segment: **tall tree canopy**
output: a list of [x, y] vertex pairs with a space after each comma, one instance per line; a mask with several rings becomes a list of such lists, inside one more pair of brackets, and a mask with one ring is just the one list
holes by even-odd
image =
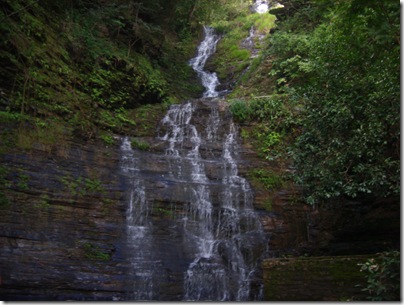
[[272, 38], [272, 54], [278, 57], [273, 66], [278, 76], [284, 80], [280, 90], [286, 92], [303, 106], [300, 116], [302, 128], [294, 149], [293, 154], [298, 173], [298, 181], [306, 188], [309, 203], [313, 203], [340, 196], [383, 196], [398, 195], [400, 188], [400, 17], [400, 7], [397, 1], [381, 1], [346, 0], [342, 1], [324, 1], [308, 2], [304, 9], [307, 17], [316, 16], [320, 13], [323, 20], [309, 30], [278, 31]]

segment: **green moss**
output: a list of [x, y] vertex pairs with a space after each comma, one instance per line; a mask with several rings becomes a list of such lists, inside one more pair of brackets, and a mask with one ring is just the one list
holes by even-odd
[[116, 142], [114, 136], [109, 133], [102, 133], [100, 136], [100, 137], [104, 142], [106, 145], [111, 146]]
[[276, 16], [271, 14], [261, 14], [255, 13], [257, 14], [252, 14], [247, 16], [246, 18], [247, 20], [246, 25], [250, 26], [250, 24], [256, 29], [259, 34], [269, 34], [269, 31], [275, 26]]
[[[102, 6], [95, 3], [90, 10], [83, 10], [80, 4], [50, 3], [32, 3], [27, 7], [24, 1], [5, 0], [5, 10], [0, 12], [2, 39], [0, 51], [2, 66], [0, 77], [3, 84], [0, 105], [7, 105], [7, 112], [0, 113], [0, 122], [18, 121], [22, 116], [48, 118], [53, 118], [66, 128], [71, 127], [75, 133], [89, 139], [98, 134], [98, 129], [120, 133], [126, 133], [138, 123], [125, 112], [146, 104], [168, 104], [172, 101], [180, 101], [197, 93], [198, 81], [187, 62], [194, 52], [196, 40], [192, 35], [184, 35], [180, 38], [172, 31], [162, 31], [158, 25], [140, 21], [136, 14], [128, 14], [125, 5], [107, 4]], [[42, 144], [53, 144], [53, 140], [44, 138], [39, 129], [34, 132], [24, 131], [16, 142], [19, 148], [31, 149], [41, 137]], [[6, 98], [3, 102], [3, 92]]]
[[9, 204], [10, 202], [6, 195], [6, 190], [10, 185], [10, 183], [7, 177], [9, 173], [9, 169], [8, 168], [4, 166], [0, 166], [0, 207], [3, 207]]
[[105, 189], [102, 184], [100, 180], [96, 178], [91, 178], [80, 176], [75, 178], [70, 175], [67, 175], [60, 178], [60, 181], [63, 185], [65, 190], [72, 196], [77, 196], [80, 198], [84, 197], [84, 196], [96, 193], [105, 194]]
[[132, 149], [133, 148], [135, 148], [141, 150], [146, 151], [150, 149], [150, 145], [147, 143], [137, 139], [133, 139], [131, 142]]
[[272, 211], [273, 207], [273, 203], [271, 198], [267, 199], [263, 204], [263, 205], [266, 211]]
[[[251, 63], [256, 61], [252, 58], [251, 60], [250, 51], [242, 47], [242, 41], [249, 37], [249, 31], [253, 26], [257, 34], [268, 34], [271, 28], [275, 26], [276, 17], [270, 14], [250, 14], [246, 15], [241, 15], [230, 22], [221, 20], [214, 23], [212, 25], [217, 31], [225, 34], [217, 46], [217, 51], [212, 60], [215, 69], [218, 74], [220, 79], [226, 79], [230, 77], [238, 77], [249, 66], [251, 71]], [[261, 43], [257, 40], [254, 46], [259, 49], [261, 48]], [[257, 67], [255, 64], [253, 68]]]
[[20, 124], [18, 128], [13, 131], [15, 137], [14, 144], [17, 148], [25, 150], [30, 150], [34, 148], [36, 144], [40, 145], [42, 150], [50, 152], [54, 147], [62, 148], [67, 146], [72, 135], [71, 130], [65, 123], [56, 119], [48, 119], [44, 120], [37, 118], [35, 119], [30, 119], [23, 124]]
[[155, 207], [154, 210], [154, 214], [157, 215], [164, 217], [172, 218], [174, 214], [172, 210], [167, 208], [159, 207]]
[[19, 173], [18, 178], [17, 187], [21, 190], [28, 190], [29, 188], [29, 186], [30, 176], [24, 173]]
[[5, 191], [0, 190], [0, 207], [4, 207], [8, 205], [10, 202], [5, 193], [3, 192]]
[[100, 248], [90, 243], [86, 243], [83, 245], [83, 249], [85, 252], [85, 256], [89, 259], [94, 260], [107, 261], [111, 259], [111, 255]]
[[50, 199], [48, 195], [46, 194], [44, 194], [40, 196], [39, 207], [42, 209], [48, 209], [50, 206]]
[[265, 295], [264, 300], [269, 301], [339, 301], [343, 299], [364, 300], [365, 296], [360, 287], [364, 282], [365, 279], [359, 270], [358, 263], [364, 259], [364, 256], [341, 257], [315, 257], [299, 258], [269, 259], [264, 262], [264, 290]]
[[272, 190], [280, 188], [280, 187], [284, 186], [285, 182], [284, 176], [280, 174], [273, 171], [270, 171], [262, 169], [255, 169], [257, 170], [252, 170], [249, 174], [250, 178], [255, 182], [261, 184], [264, 188], [268, 190]]

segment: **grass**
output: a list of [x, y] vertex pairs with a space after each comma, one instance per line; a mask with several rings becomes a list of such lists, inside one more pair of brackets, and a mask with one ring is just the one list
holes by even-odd
[[[276, 16], [269, 14], [251, 14], [240, 16], [232, 21], [218, 21], [212, 25], [217, 31], [225, 34], [217, 46], [217, 51], [213, 58], [213, 62], [220, 79], [225, 79], [234, 74], [241, 74], [251, 63], [253, 61], [250, 57], [250, 50], [246, 49], [241, 46], [242, 41], [248, 37], [250, 29], [254, 27], [256, 34], [265, 35], [269, 34], [270, 31], [275, 25]], [[261, 49], [260, 43], [257, 39], [255, 46], [256, 48]]]

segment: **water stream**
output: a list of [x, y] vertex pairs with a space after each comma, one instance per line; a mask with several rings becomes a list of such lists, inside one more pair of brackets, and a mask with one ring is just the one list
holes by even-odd
[[268, 12], [269, 8], [269, 4], [267, 0], [256, 0], [253, 6], [253, 9], [256, 13], [263, 14], [267, 12]]
[[220, 84], [216, 73], [207, 71], [204, 70], [205, 65], [210, 56], [214, 54], [216, 50], [216, 46], [220, 39], [219, 35], [215, 34], [213, 28], [204, 25], [204, 32], [205, 38], [201, 43], [198, 48], [197, 56], [190, 60], [190, 64], [197, 73], [201, 80], [202, 84], [205, 88], [205, 92], [203, 93], [203, 97], [217, 97], [220, 93], [216, 91], [216, 87]]
[[[128, 137], [123, 138], [121, 146], [121, 167], [129, 188], [127, 192], [127, 234], [131, 271], [128, 300], [140, 300], [249, 301], [262, 299], [263, 289], [259, 265], [266, 252], [268, 241], [253, 206], [253, 193], [248, 181], [238, 174], [239, 151], [240, 147], [237, 127], [233, 122], [224, 101], [219, 100], [216, 88], [218, 81], [215, 73], [204, 71], [204, 66], [209, 56], [213, 55], [219, 38], [210, 27], [205, 27], [205, 37], [198, 49], [198, 55], [189, 62], [200, 77], [205, 89], [203, 98], [185, 102], [179, 105], [172, 105], [160, 123], [157, 138], [165, 147], [161, 152], [147, 153], [132, 149]], [[169, 217], [157, 217], [153, 203], [160, 205], [162, 210], [170, 207]], [[155, 171], [156, 164], [161, 164]]]
[[136, 154], [136, 151], [132, 149], [131, 144], [128, 137], [123, 137], [121, 147], [121, 169], [127, 176], [128, 187], [129, 189], [126, 199], [128, 203], [126, 215], [126, 222], [128, 245], [128, 252], [135, 254], [129, 256], [131, 268], [134, 272], [132, 276], [132, 284], [130, 288], [129, 298], [137, 300], [148, 300], [153, 299], [153, 286], [155, 275], [156, 262], [153, 258], [153, 252], [152, 248], [153, 242], [153, 237], [151, 233], [152, 224], [149, 218], [150, 206], [147, 204], [146, 197], [145, 187], [142, 182], [139, 167], [139, 158]]

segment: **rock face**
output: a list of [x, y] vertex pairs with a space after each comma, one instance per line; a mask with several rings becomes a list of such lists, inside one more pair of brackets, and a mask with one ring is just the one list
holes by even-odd
[[358, 270], [358, 263], [363, 263], [370, 257], [361, 255], [363, 256], [348, 256], [304, 258], [272, 259], [264, 262], [264, 267], [265, 271], [264, 276], [266, 285], [265, 294], [265, 299], [273, 301], [341, 301], [345, 300], [366, 301], [368, 294], [361, 290], [367, 286], [366, 277]]
[[[355, 201], [344, 199], [321, 206], [313, 207], [304, 203], [302, 190], [292, 183], [289, 182], [275, 190], [268, 190], [259, 185], [253, 184], [254, 192], [254, 205], [258, 211], [268, 211], [261, 215], [261, 221], [266, 232], [270, 235], [269, 244], [269, 255], [273, 257], [311, 255], [309, 256], [361, 255], [375, 253], [400, 248], [400, 198], [371, 199], [367, 198], [359, 198]], [[251, 149], [246, 140], [240, 153], [241, 160], [240, 169], [241, 174], [247, 176], [249, 171], [259, 168], [274, 171], [282, 172], [278, 165], [270, 164], [257, 157], [256, 153]]]
[[[240, 146], [240, 141], [225, 102], [217, 99], [200, 99], [174, 107], [158, 125], [155, 137], [133, 138], [117, 137], [115, 144], [108, 147], [103, 143], [86, 143], [72, 142], [69, 146], [57, 147], [50, 151], [38, 145], [34, 150], [9, 152], [2, 155], [1, 177], [5, 198], [0, 198], [0, 297], [4, 300], [265, 300], [263, 281], [260, 265], [263, 258], [289, 255], [340, 255], [367, 254], [399, 247], [400, 221], [399, 200], [344, 202], [327, 207], [314, 209], [302, 203], [300, 190], [289, 184], [276, 191], [271, 191], [250, 185], [246, 178], [251, 169], [264, 168], [269, 165], [258, 158], [247, 142]], [[272, 204], [271, 209], [265, 205], [269, 198]]]
[[1, 279], [0, 294], [4, 300], [101, 300], [124, 299], [127, 291], [126, 279], [127, 269], [125, 242], [125, 229], [122, 225], [126, 208], [122, 195], [124, 190], [118, 167], [119, 156], [116, 148], [107, 148], [102, 145], [88, 144], [84, 145], [74, 144], [69, 148], [50, 154], [41, 150], [35, 150], [28, 153], [5, 154], [2, 161], [9, 169], [6, 181], [8, 188], [6, 192], [8, 203], [1, 205], [0, 224], [0, 275]]
[[[238, 140], [236, 127], [232, 122], [225, 102], [211, 99], [203, 99], [174, 106], [161, 122], [155, 137], [138, 139], [119, 138], [111, 148], [100, 143], [72, 144], [69, 148], [49, 153], [39, 149], [25, 154], [4, 154], [3, 164], [7, 164], [8, 171], [5, 180], [8, 185], [6, 192], [8, 203], [2, 205], [0, 242], [1, 297], [5, 300], [252, 300], [262, 299], [263, 289], [259, 265], [266, 252], [268, 241], [252, 205], [252, 190], [246, 180], [238, 175]], [[135, 143], [145, 142], [147, 150], [137, 149]]]
[[[262, 286], [259, 264], [266, 253], [267, 238], [252, 205], [252, 191], [247, 181], [238, 175], [237, 163], [238, 157], [238, 141], [236, 128], [232, 121], [225, 102], [210, 98], [190, 101], [180, 105], [173, 105], [162, 120], [158, 129], [158, 137], [149, 143], [152, 148], [152, 152], [143, 152], [130, 149], [126, 138], [121, 146], [124, 163], [123, 169], [128, 172], [128, 178], [137, 191], [128, 198], [129, 204], [134, 204], [128, 217], [131, 243], [139, 246], [148, 240], [147, 246], [142, 246], [143, 253], [134, 253], [132, 261], [133, 270], [132, 277], [134, 282], [133, 299], [166, 300], [254, 300], [262, 298]], [[145, 288], [140, 285], [146, 281], [151, 283]]]

